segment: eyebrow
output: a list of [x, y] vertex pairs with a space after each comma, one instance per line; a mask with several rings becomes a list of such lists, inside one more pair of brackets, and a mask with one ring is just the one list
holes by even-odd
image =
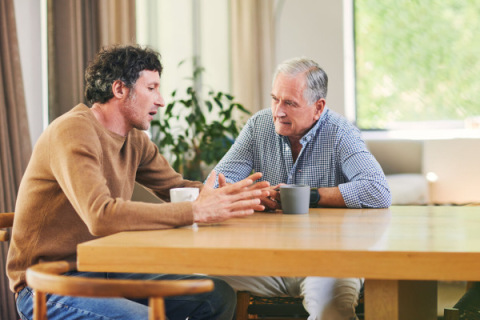
[[299, 105], [298, 104], [296, 101], [288, 99], [285, 99], [284, 101], [285, 103], [290, 104], [295, 106]]
[[151, 82], [147, 82], [146, 85], [148, 86], [152, 85], [156, 86], [160, 86], [160, 82], [154, 81], [149, 81]]
[[[285, 103], [290, 104], [296, 106], [298, 106], [298, 104], [295, 100], [287, 99], [282, 99]], [[272, 93], [270, 94], [272, 98], [279, 99], [279, 100], [282, 98], [278, 98], [275, 94]]]

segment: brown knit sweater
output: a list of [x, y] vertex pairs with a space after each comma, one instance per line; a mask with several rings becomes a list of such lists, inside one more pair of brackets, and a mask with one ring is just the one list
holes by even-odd
[[112, 133], [101, 125], [87, 106], [80, 104], [69, 112], [55, 120], [45, 131], [38, 140], [20, 186], [15, 211], [15, 216], [7, 262], [7, 270], [11, 291], [18, 292], [25, 284], [25, 272], [28, 267], [41, 261], [76, 260], [76, 248], [79, 243], [122, 231], [159, 229], [185, 225], [193, 223], [192, 204], [187, 202], [156, 204], [130, 201], [133, 191], [135, 180], [154, 191], [163, 199], [169, 200], [169, 189], [175, 187], [202, 187], [202, 183], [184, 180], [181, 175], [175, 172], [144, 132], [134, 129], [125, 137]]

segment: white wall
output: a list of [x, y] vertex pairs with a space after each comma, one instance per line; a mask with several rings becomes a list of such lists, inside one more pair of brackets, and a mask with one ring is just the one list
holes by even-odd
[[43, 111], [42, 107], [43, 97], [42, 93], [43, 87], [42, 76], [41, 72], [42, 68], [41, 41], [41, 11], [40, 6], [43, 1], [37, 0], [14, 0], [15, 14], [22, 72], [30, 132], [32, 145], [34, 145], [43, 130]]
[[[162, 76], [161, 91], [168, 103], [170, 100], [170, 93], [181, 86], [185, 82], [184, 78], [191, 73], [191, 60], [178, 69], [177, 65], [181, 60], [193, 57], [193, 50], [192, 33], [193, 27], [192, 10], [190, 0], [165, 1], [149, 0], [136, 1], [143, 4], [137, 6], [137, 42], [142, 45], [149, 45], [161, 53], [164, 68]], [[181, 11], [182, 15], [174, 14]], [[147, 13], [142, 11], [147, 9]]]
[[[202, 57], [200, 63], [205, 69], [202, 78], [204, 84], [217, 90], [230, 92], [229, 76], [230, 66], [228, 43], [229, 39], [228, 16], [228, 1], [222, 0], [204, 0], [192, 2], [192, 0], [137, 0], [137, 42], [143, 45], [148, 45], [153, 47], [161, 53], [164, 70], [162, 77], [162, 86], [161, 91], [168, 103], [172, 90], [185, 88], [191, 82], [184, 79], [191, 76], [191, 58], [198, 56]], [[178, 62], [188, 59], [179, 69]], [[198, 40], [194, 42], [194, 31]]]

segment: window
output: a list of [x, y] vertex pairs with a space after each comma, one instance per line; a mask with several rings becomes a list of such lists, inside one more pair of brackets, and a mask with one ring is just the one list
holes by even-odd
[[454, 128], [463, 127], [480, 116], [480, 1], [474, 0], [355, 0], [355, 38], [357, 126], [362, 129], [442, 128], [446, 126]]
[[[137, 42], [143, 45], [148, 45], [161, 52], [164, 71], [162, 75], [161, 88], [162, 93], [166, 99], [170, 100], [170, 92], [183, 87], [191, 81], [187, 78], [192, 76], [194, 56], [199, 65], [205, 68], [202, 78], [203, 83], [212, 86], [218, 90], [228, 92], [230, 88], [228, 37], [228, 2], [221, 0], [136, 0]], [[180, 67], [178, 64], [185, 61]]]

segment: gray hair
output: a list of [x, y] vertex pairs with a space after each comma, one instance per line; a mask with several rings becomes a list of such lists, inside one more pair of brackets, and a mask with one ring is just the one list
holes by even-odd
[[322, 98], [325, 99], [327, 95], [328, 81], [328, 77], [324, 70], [314, 61], [308, 58], [302, 57], [299, 58], [295, 58], [282, 62], [277, 68], [274, 74], [273, 81], [274, 82], [279, 73], [289, 76], [296, 76], [301, 73], [304, 73], [306, 77], [306, 87], [303, 94], [305, 99], [309, 105], [312, 104]]

